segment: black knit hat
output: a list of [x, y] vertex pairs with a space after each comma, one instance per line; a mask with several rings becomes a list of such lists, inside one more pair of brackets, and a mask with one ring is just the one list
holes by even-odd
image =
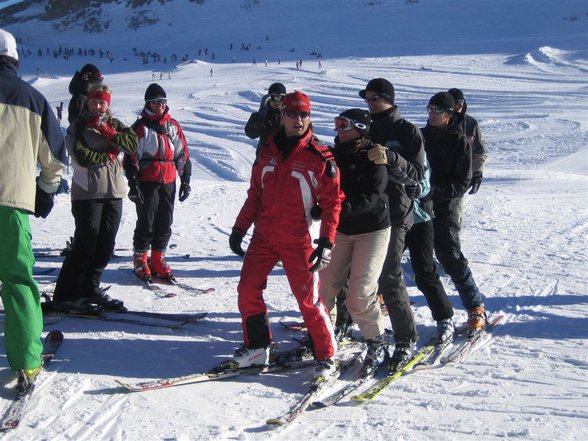
[[370, 113], [366, 110], [361, 109], [357, 108], [352, 108], [343, 112], [338, 116], [344, 117], [352, 121], [355, 129], [363, 136], [368, 136], [369, 134], [371, 118], [370, 117]]
[[431, 97], [428, 105], [433, 105], [448, 111], [453, 111], [455, 107], [455, 99], [450, 93], [446, 92], [440, 92]]
[[377, 78], [369, 81], [365, 89], [360, 91], [359, 94], [361, 98], [365, 98], [366, 92], [371, 91], [377, 94], [388, 101], [390, 104], [394, 104], [395, 94], [394, 88], [392, 84], [387, 80], [383, 78]]
[[457, 88], [453, 88], [448, 90], [448, 93], [452, 95], [455, 101], [462, 100], [460, 101], [465, 101], [464, 95], [462, 91], [463, 90], [461, 90]]
[[276, 82], [271, 85], [268, 90], [268, 94], [273, 95], [271, 94], [278, 95], [286, 95], [286, 88], [282, 83]]
[[85, 64], [80, 71], [81, 74], [96, 74], [100, 75], [101, 74], [100, 71], [95, 65], [91, 64]]
[[151, 83], [148, 87], [145, 93], [145, 102], [153, 100], [159, 98], [167, 98], [166, 93], [162, 87], [155, 83]]

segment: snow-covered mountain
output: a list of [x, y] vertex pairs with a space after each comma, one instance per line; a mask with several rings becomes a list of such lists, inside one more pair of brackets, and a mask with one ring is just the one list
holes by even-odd
[[[178, 278], [199, 288], [216, 287], [215, 293], [196, 295], [173, 287], [177, 297], [161, 298], [137, 285], [129, 273], [135, 214], [133, 205], [126, 200], [115, 258], [105, 272], [103, 283], [132, 309], [165, 312], [209, 312], [205, 321], [176, 330], [69, 318], [46, 324], [46, 330], [60, 328], [67, 339], [30, 403], [30, 411], [19, 429], [3, 435], [5, 440], [147, 440], [267, 439], [496, 440], [583, 440], [588, 429], [586, 372], [588, 365], [588, 285], [586, 281], [588, 237], [588, 7], [585, 0], [517, 0], [319, 1], [178, 0], [132, 8], [130, 2], [93, 2], [103, 32], [85, 32], [81, 21], [62, 19], [15, 21], [11, 19], [41, 16], [47, 3], [27, 3], [9, 19], [0, 14], [0, 26], [16, 34], [23, 49], [21, 75], [46, 96], [54, 107], [69, 101], [68, 84], [74, 72], [88, 62], [98, 65], [114, 92], [112, 104], [115, 116], [130, 125], [142, 107], [145, 88], [155, 79], [167, 92], [172, 114], [184, 126], [194, 167], [191, 198], [177, 206], [168, 258]], [[243, 126], [269, 85], [276, 80], [310, 94], [315, 131], [325, 143], [333, 142], [333, 117], [346, 108], [366, 106], [357, 94], [372, 77], [386, 77], [394, 84], [401, 114], [418, 125], [425, 125], [427, 101], [435, 92], [457, 86], [464, 90], [470, 113], [479, 120], [490, 154], [480, 192], [466, 197], [462, 245], [491, 312], [507, 316], [492, 342], [458, 365], [406, 375], [371, 404], [357, 407], [346, 401], [332, 408], [308, 412], [281, 434], [266, 430], [265, 420], [283, 413], [304, 391], [312, 374], [307, 369], [285, 375], [256, 376], [137, 394], [125, 394], [114, 379], [133, 381], [204, 371], [231, 355], [242, 339], [235, 294], [242, 262], [228, 248], [228, 233], [245, 197], [256, 142], [244, 136]], [[58, 195], [53, 212], [46, 220], [31, 218], [35, 250], [60, 250], [73, 232], [69, 195]], [[282, 269], [273, 272], [265, 294], [276, 341], [285, 346], [296, 336], [279, 327], [278, 320], [300, 317]], [[404, 266], [422, 341], [433, 332], [434, 324], [422, 295], [413, 285], [410, 265]], [[13, 376], [3, 355], [0, 359], [0, 414], [9, 406]], [[43, 290], [51, 291], [61, 260], [39, 257], [35, 270], [55, 268], [53, 275], [37, 276]], [[442, 276], [460, 322], [466, 316], [448, 277]], [[159, 21], [147, 26], [128, 28], [131, 17], [140, 12]], [[74, 49], [66, 58], [63, 49]]]

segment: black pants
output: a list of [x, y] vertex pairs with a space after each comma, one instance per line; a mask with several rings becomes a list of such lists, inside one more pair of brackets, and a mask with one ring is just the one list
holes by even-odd
[[379, 281], [379, 290], [383, 295], [383, 299], [388, 311], [396, 342], [416, 341], [417, 335], [414, 317], [405, 283], [404, 284], [401, 262], [405, 246], [406, 227], [393, 225], [391, 229], [391, 235], [386, 258]]
[[144, 197], [144, 203], [136, 205], [137, 221], [133, 239], [134, 251], [148, 251], [150, 247], [155, 250], [161, 251], [165, 251], [169, 242], [171, 235], [171, 226], [173, 222], [174, 201], [176, 192], [176, 186], [175, 182], [164, 184], [154, 182], [140, 181], [139, 185]]
[[63, 262], [56, 284], [54, 300], [61, 301], [70, 301], [92, 294], [95, 288], [99, 287], [101, 275], [108, 263], [114, 249], [116, 236], [119, 228], [122, 214], [122, 199], [94, 199], [72, 201], [72, 212], [75, 222], [75, 231], [72, 249]]
[[432, 221], [414, 224], [406, 236], [406, 245], [409, 251], [411, 259], [411, 264], [414, 271], [416, 284], [419, 290], [424, 294], [435, 321], [452, 318], [454, 312], [452, 306], [445, 291], [437, 272], [433, 257], [434, 243], [434, 233]]
[[456, 198], [438, 208], [435, 207], [435, 217], [433, 221], [434, 231], [434, 247], [437, 258], [445, 271], [451, 278], [463, 304], [466, 309], [470, 309], [475, 308], [483, 304], [484, 299], [477, 286], [470, 269], [467, 260], [461, 251], [460, 232], [461, 228], [462, 198]]

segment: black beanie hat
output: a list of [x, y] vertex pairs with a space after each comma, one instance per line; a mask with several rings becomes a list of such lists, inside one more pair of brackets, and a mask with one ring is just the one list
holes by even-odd
[[394, 104], [395, 94], [394, 88], [392, 84], [387, 80], [383, 78], [377, 78], [369, 81], [365, 89], [360, 91], [359, 94], [361, 98], [365, 98], [366, 92], [371, 91], [379, 95], [383, 98], [387, 100], [390, 104]]
[[80, 72], [82, 74], [96, 74], [100, 75], [101, 74], [99, 70], [95, 65], [91, 64], [87, 64], [83, 66]]
[[145, 93], [145, 102], [159, 98], [167, 98], [164, 89], [156, 83], [151, 83], [148, 87]]
[[448, 93], [452, 95], [455, 100], [455, 101], [462, 100], [460, 101], [465, 101], [464, 95], [462, 91], [463, 90], [461, 90], [457, 88], [453, 88], [448, 90]]
[[353, 121], [355, 129], [363, 136], [368, 136], [369, 134], [370, 124], [371, 120], [369, 111], [357, 108], [353, 108], [342, 112], [339, 116], [347, 118]]
[[448, 92], [440, 92], [431, 97], [428, 105], [433, 105], [441, 108], [447, 110], [453, 111], [455, 107], [455, 100], [453, 96]]
[[286, 88], [282, 83], [276, 82], [271, 85], [268, 90], [268, 94], [273, 95], [271, 94], [280, 95], [286, 95]]

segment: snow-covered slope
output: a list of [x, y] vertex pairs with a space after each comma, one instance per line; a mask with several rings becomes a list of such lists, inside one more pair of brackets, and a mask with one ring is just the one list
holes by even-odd
[[[588, 365], [588, 295], [586, 250], [588, 245], [587, 9], [586, 2], [423, 0], [411, 5], [401, 1], [208, 1], [203, 5], [177, 0], [159, 10], [160, 23], [137, 31], [123, 30], [125, 8], [113, 5], [103, 11], [113, 19], [108, 33], [55, 32], [45, 23], [9, 27], [32, 53], [22, 59], [23, 77], [44, 93], [54, 107], [69, 100], [67, 89], [72, 73], [88, 61], [100, 66], [113, 92], [114, 115], [130, 125], [135, 119], [152, 76], [166, 89], [173, 115], [185, 128], [194, 165], [192, 196], [177, 206], [168, 260], [179, 278], [198, 287], [216, 287], [215, 293], [196, 295], [173, 288], [178, 296], [164, 299], [140, 287], [129, 274], [135, 212], [127, 200], [117, 244], [119, 256], [106, 269], [103, 283], [132, 309], [167, 312], [209, 311], [207, 319], [178, 331], [79, 319], [47, 323], [46, 329], [60, 328], [67, 339], [30, 404], [30, 412], [19, 429], [3, 436], [7, 440], [122, 440], [293, 439], [470, 440], [584, 440], [588, 427], [586, 372]], [[203, 371], [232, 355], [242, 338], [235, 293], [242, 261], [228, 249], [228, 233], [245, 197], [255, 143], [244, 136], [243, 126], [271, 82], [282, 81], [289, 90], [300, 89], [311, 95], [315, 130], [326, 143], [333, 142], [333, 117], [346, 108], [365, 106], [357, 94], [370, 78], [381, 76], [393, 81], [402, 115], [421, 126], [425, 123], [427, 101], [435, 92], [458, 86], [465, 91], [469, 112], [479, 120], [490, 154], [481, 190], [465, 199], [463, 246], [490, 311], [507, 316], [492, 342], [459, 365], [407, 375], [372, 403], [358, 408], [346, 402], [332, 408], [309, 412], [281, 434], [267, 431], [263, 422], [284, 412], [304, 390], [312, 374], [308, 371], [201, 384], [139, 394], [127, 394], [114, 382], [118, 377], [129, 381]], [[68, 195], [58, 195], [53, 213], [45, 220], [32, 218], [34, 249], [61, 249], [74, 231]], [[276, 324], [280, 318], [297, 319], [299, 314], [282, 269], [274, 270], [265, 295], [276, 340], [286, 346], [293, 336]], [[422, 295], [414, 288], [408, 263], [405, 268], [420, 333], [425, 340], [435, 326]], [[0, 413], [9, 406], [13, 376], [3, 355], [0, 359]], [[35, 269], [57, 268], [52, 275], [37, 277], [43, 289], [50, 291], [60, 265], [59, 259], [39, 259]], [[143, 65], [132, 49], [158, 51], [169, 62]], [[78, 55], [77, 46], [112, 49], [115, 60]], [[447, 277], [442, 276], [460, 322], [466, 317], [459, 299]], [[69, 60], [45, 54], [62, 44], [77, 50]], [[173, 52], [195, 61], [179, 65], [168, 60]], [[209, 55], [198, 58], [198, 48], [209, 48]], [[240, 44], [251, 42], [253, 50], [240, 51]], [[321, 52], [321, 68], [312, 51]]]

